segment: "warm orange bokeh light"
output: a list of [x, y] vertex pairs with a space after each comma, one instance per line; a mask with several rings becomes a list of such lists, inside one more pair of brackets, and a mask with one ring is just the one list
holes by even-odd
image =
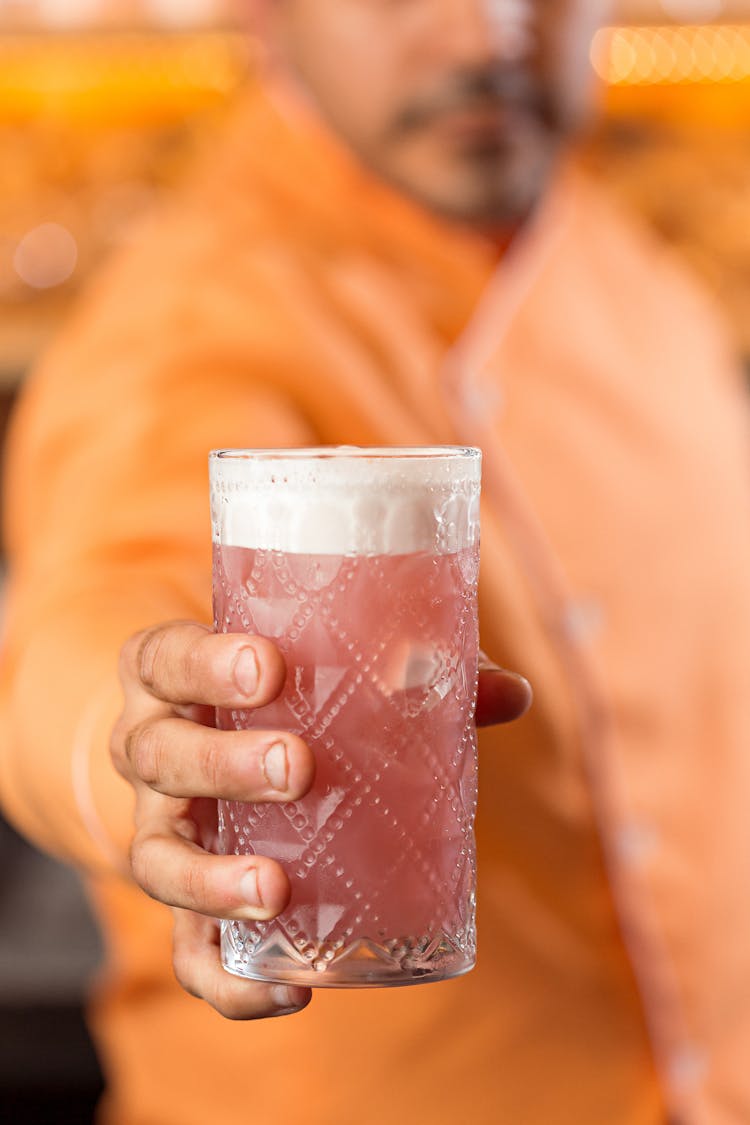
[[207, 105], [223, 102], [235, 91], [246, 74], [250, 61], [250, 42], [237, 34], [214, 32], [173, 35], [140, 34], [116, 35], [95, 32], [75, 37], [6, 35], [0, 39], [0, 118], [6, 122], [58, 118], [73, 122], [126, 121], [145, 123], [182, 117]]
[[750, 79], [750, 25], [708, 25], [693, 26], [611, 27], [598, 32], [593, 42], [591, 56], [594, 67], [600, 77], [612, 85], [664, 85], [706, 83], [736, 83]]

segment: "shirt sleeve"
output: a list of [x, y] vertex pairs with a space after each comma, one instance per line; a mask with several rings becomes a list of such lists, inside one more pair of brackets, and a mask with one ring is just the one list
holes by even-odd
[[72, 325], [27, 386], [10, 433], [5, 480], [5, 513], [9, 563], [0, 682], [0, 799], [9, 818], [38, 846], [70, 862], [96, 870], [124, 867], [132, 829], [133, 793], [109, 762], [109, 735], [122, 704], [116, 670], [123, 640], [139, 629], [169, 619], [211, 620], [211, 565], [207, 457], [211, 448], [310, 444], [316, 437], [289, 397], [276, 394], [256, 377], [264, 359], [197, 332], [187, 319], [180, 327], [153, 313], [148, 292], [125, 304], [111, 293], [94, 302]]

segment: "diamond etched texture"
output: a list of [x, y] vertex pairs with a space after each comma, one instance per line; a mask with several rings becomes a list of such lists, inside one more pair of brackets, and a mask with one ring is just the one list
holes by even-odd
[[224, 958], [227, 969], [245, 976], [332, 985], [398, 984], [456, 975], [472, 967], [475, 955], [475, 858], [473, 828], [477, 795], [474, 714], [477, 680], [477, 550], [380, 556], [305, 555], [214, 545], [215, 628], [220, 631], [258, 633], [273, 639], [285, 656], [288, 672], [281, 697], [262, 709], [218, 713], [220, 727], [291, 730], [305, 739], [316, 754], [317, 770], [314, 788], [304, 799], [283, 805], [220, 803], [221, 844], [227, 853], [272, 855], [286, 867], [293, 888], [290, 906], [279, 918], [265, 923], [223, 923]]

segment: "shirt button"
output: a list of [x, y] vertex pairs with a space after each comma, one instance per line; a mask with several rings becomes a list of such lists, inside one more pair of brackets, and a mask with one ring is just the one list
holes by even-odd
[[684, 1094], [695, 1089], [705, 1078], [708, 1068], [708, 1058], [706, 1052], [702, 1050], [695, 1044], [685, 1044], [673, 1053], [672, 1057], [668, 1060], [667, 1074], [670, 1085], [676, 1093]]
[[575, 641], [583, 641], [590, 640], [600, 632], [604, 626], [605, 616], [603, 605], [595, 599], [581, 598], [568, 603], [565, 609], [563, 617], [563, 627], [569, 638]]
[[629, 866], [636, 866], [647, 862], [658, 846], [658, 831], [650, 825], [640, 822], [632, 822], [619, 828], [615, 837], [615, 846], [620, 859], [623, 863]]
[[502, 409], [504, 400], [502, 389], [497, 383], [486, 383], [470, 385], [466, 390], [464, 400], [464, 405], [470, 415], [477, 418], [487, 419], [500, 413]]

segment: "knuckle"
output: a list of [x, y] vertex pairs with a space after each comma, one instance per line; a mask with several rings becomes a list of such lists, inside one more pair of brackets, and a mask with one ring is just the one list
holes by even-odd
[[158, 899], [154, 874], [153, 851], [151, 838], [137, 833], [132, 842], [130, 850], [130, 865], [134, 880], [145, 893], [154, 899]]
[[186, 863], [179, 877], [179, 886], [183, 903], [189, 906], [195, 905], [199, 907], [206, 905], [207, 899], [207, 893], [209, 889], [205, 871], [200, 862], [194, 860]]
[[134, 674], [137, 674], [138, 660], [138, 656], [143, 640], [144, 632], [142, 631], [130, 636], [122, 645], [119, 652], [118, 669], [121, 682], [123, 683], [132, 678]]
[[146, 723], [131, 730], [126, 736], [126, 749], [127, 757], [136, 775], [151, 788], [157, 786], [163, 776], [165, 750], [164, 741], [159, 726], [151, 723]]
[[190, 638], [186, 643], [182, 659], [183, 672], [188, 685], [192, 686], [200, 682], [205, 674], [206, 666], [204, 636], [199, 634]]
[[226, 756], [220, 735], [207, 730], [204, 736], [201, 754], [201, 771], [207, 792], [220, 796], [225, 787], [226, 769]]
[[137, 674], [143, 684], [149, 687], [153, 686], [156, 680], [160, 653], [166, 638], [166, 630], [162, 625], [143, 632], [137, 636], [138, 645], [136, 659]]

